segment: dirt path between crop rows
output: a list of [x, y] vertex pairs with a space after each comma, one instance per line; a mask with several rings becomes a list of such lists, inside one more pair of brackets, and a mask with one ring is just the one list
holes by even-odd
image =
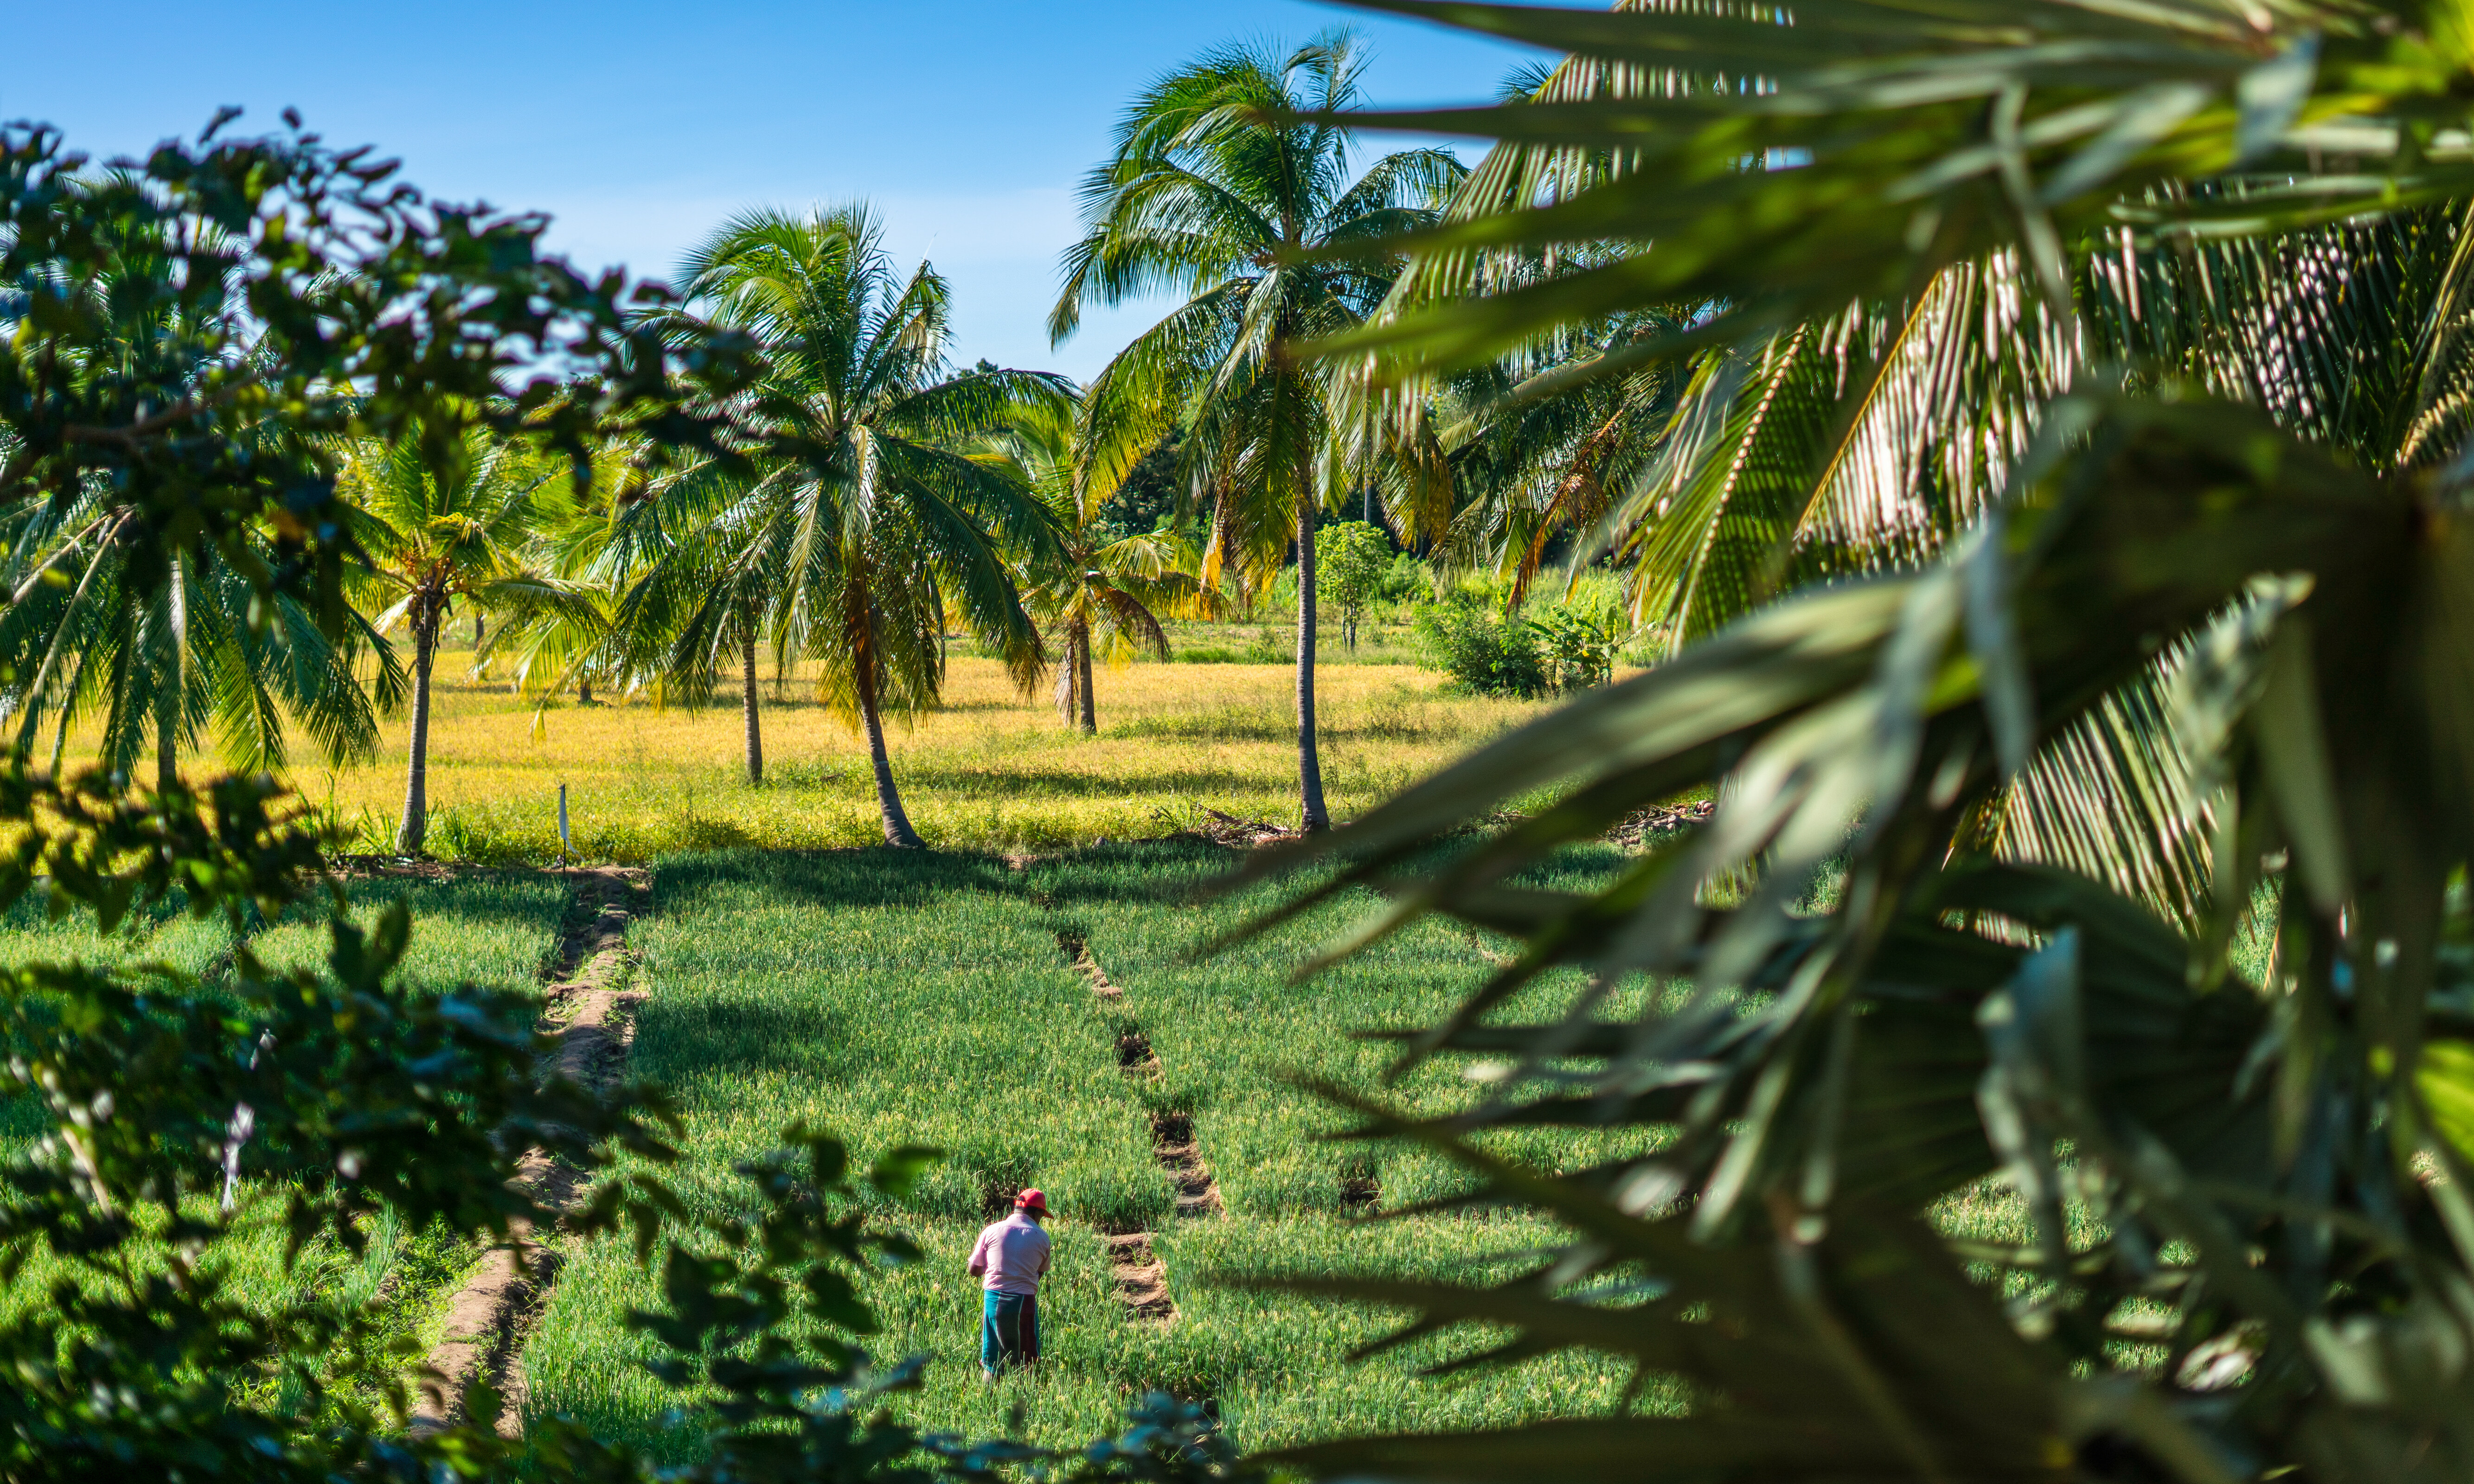
[[[1132, 1321], [1165, 1326], [1175, 1323], [1178, 1313], [1168, 1288], [1166, 1267], [1152, 1246], [1155, 1233], [1147, 1230], [1108, 1231], [1100, 1232], [1107, 1250], [1115, 1287]], [[1179, 1220], [1216, 1216], [1225, 1210], [1217, 1183], [1200, 1157], [1190, 1113], [1155, 1109], [1150, 1114], [1154, 1156], [1176, 1187], [1176, 1209]], [[1096, 1000], [1120, 1006], [1127, 998], [1124, 989], [1110, 980], [1081, 934], [1060, 930], [1055, 936], [1061, 952], [1091, 985]], [[1116, 1048], [1121, 1070], [1128, 1077], [1145, 1083], [1159, 1078], [1165, 1068], [1139, 1024], [1120, 1022]]]
[[[449, 1300], [445, 1334], [428, 1354], [410, 1425], [415, 1431], [435, 1430], [466, 1420], [466, 1395], [494, 1394], [497, 1401], [496, 1431], [510, 1439], [521, 1436], [525, 1388], [521, 1360], [522, 1345], [546, 1308], [558, 1265], [558, 1254], [520, 1221], [501, 1244], [491, 1249]], [[556, 962], [548, 976], [545, 1015], [555, 1028], [556, 1047], [542, 1068], [545, 1078], [561, 1075], [594, 1088], [606, 1087], [622, 1073], [643, 990], [630, 984], [625, 936], [630, 923], [649, 905], [649, 874], [642, 869], [611, 868], [562, 870], [573, 887]], [[516, 1179], [547, 1209], [570, 1208], [580, 1194], [581, 1175], [534, 1149], [521, 1161]]]

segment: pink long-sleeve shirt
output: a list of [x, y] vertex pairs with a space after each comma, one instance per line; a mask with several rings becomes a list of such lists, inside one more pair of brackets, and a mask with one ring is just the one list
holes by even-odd
[[1003, 1221], [989, 1225], [980, 1233], [967, 1269], [974, 1276], [984, 1275], [983, 1286], [987, 1291], [1035, 1297], [1041, 1279], [1049, 1270], [1052, 1244], [1048, 1233], [1027, 1215], [1019, 1211]]

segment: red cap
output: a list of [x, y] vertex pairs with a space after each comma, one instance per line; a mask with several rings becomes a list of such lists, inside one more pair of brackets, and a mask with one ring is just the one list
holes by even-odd
[[1035, 1188], [1027, 1188], [1020, 1192], [1013, 1203], [1017, 1210], [1034, 1210], [1045, 1214], [1048, 1208], [1046, 1199], [1043, 1192]]

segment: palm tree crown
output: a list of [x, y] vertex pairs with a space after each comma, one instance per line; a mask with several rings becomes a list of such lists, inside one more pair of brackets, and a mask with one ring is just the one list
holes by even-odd
[[443, 623], [457, 599], [525, 621], [551, 610], [590, 615], [589, 595], [538, 570], [528, 559], [528, 541], [570, 488], [551, 467], [476, 430], [442, 440], [416, 434], [356, 455], [344, 479], [355, 505], [352, 534], [370, 562], [354, 582], [366, 606], [382, 608], [373, 622], [381, 634], [405, 629], [413, 645], [412, 711], [405, 803], [396, 841], [399, 851], [417, 855], [424, 846], [428, 816], [426, 780], [432, 669]]
[[1463, 173], [1457, 158], [1438, 149], [1414, 149], [1382, 157], [1352, 180], [1349, 134], [1328, 116], [1358, 104], [1364, 56], [1351, 34], [1337, 31], [1283, 58], [1258, 48], [1223, 48], [1159, 80], [1133, 104], [1116, 131], [1114, 151], [1082, 186], [1087, 232], [1066, 256], [1064, 287], [1050, 322], [1054, 340], [1073, 334], [1084, 308], [1166, 290], [1188, 300], [1118, 355], [1088, 394], [1095, 421], [1116, 429], [1112, 441], [1090, 451], [1093, 470], [1112, 482], [1174, 424], [1187, 426], [1180, 458], [1190, 489], [1210, 494], [1215, 510], [1202, 575], [1210, 582], [1233, 560], [1249, 582], [1265, 583], [1295, 542], [1299, 565], [1298, 706], [1301, 815], [1308, 830], [1327, 824], [1314, 734], [1315, 605], [1311, 533], [1321, 507], [1347, 492], [1349, 476], [1334, 460], [1341, 377], [1328, 365], [1298, 363], [1282, 348], [1355, 328], [1384, 301], [1395, 264], [1384, 255], [1348, 255], [1347, 249], [1424, 226]]
[[1085, 451], [1094, 442], [1077, 405], [1043, 404], [1021, 409], [1004, 432], [990, 439], [982, 459], [1007, 469], [1038, 495], [1054, 513], [1059, 539], [1055, 561], [1025, 564], [1026, 596], [1033, 612], [1060, 629], [1065, 646], [1055, 692], [1061, 715], [1087, 735], [1097, 731], [1092, 671], [1095, 654], [1120, 665], [1144, 648], [1165, 660], [1171, 651], [1160, 615], [1202, 612], [1211, 606], [1209, 593], [1191, 572], [1195, 555], [1190, 544], [1171, 529], [1127, 532], [1109, 523], [1104, 507], [1116, 489], [1090, 479]]
[[[294, 596], [266, 592], [264, 574], [280, 564], [271, 525], [256, 523], [166, 561], [156, 547], [160, 534], [108, 483], [90, 482], [69, 499], [15, 504], [0, 524], [0, 715], [12, 724], [12, 751], [29, 760], [46, 722], [52, 723], [51, 763], [58, 772], [73, 724], [98, 718], [100, 762], [111, 772], [132, 773], [151, 732], [159, 788], [176, 781], [181, 752], [210, 728], [224, 761], [251, 771], [279, 766], [286, 760], [286, 722], [302, 725], [329, 762], [360, 761], [377, 747], [377, 714], [401, 699], [404, 672], [357, 613], [314, 614]], [[230, 365], [239, 316], [232, 304], [182, 280], [185, 265], [143, 233], [122, 233], [105, 297], [112, 311], [109, 361], [117, 375], [142, 377], [170, 403], [194, 396]], [[39, 268], [0, 292], [0, 320], [24, 327], [34, 284], [56, 293], [63, 284]], [[297, 436], [275, 422], [253, 434], [267, 448]], [[377, 652], [374, 690], [355, 670], [364, 650]], [[206, 226], [199, 246], [230, 250], [231, 239]]]
[[868, 741], [887, 841], [919, 845], [892, 782], [881, 715], [934, 703], [943, 685], [943, 633], [949, 609], [1002, 658], [1026, 691], [1046, 671], [1046, 655], [1007, 565], [1008, 550], [1053, 559], [1057, 549], [1050, 511], [1024, 483], [962, 452], [1024, 406], [1062, 401], [1066, 384], [1051, 375], [997, 370], [951, 375], [948, 284], [927, 265], [898, 279], [875, 216], [859, 204], [801, 216], [765, 208], [728, 221], [687, 258], [685, 297], [713, 322], [747, 332], [769, 363], [741, 411], [767, 440], [747, 470], [703, 464], [674, 478], [624, 520], [647, 565], [619, 602], [619, 629], [644, 636], [637, 663], [692, 700], [709, 693], [721, 663], [738, 658], [746, 689], [751, 778], [762, 776], [754, 704], [755, 647], [768, 643], [778, 661], [818, 660], [822, 693], [858, 722]]
[[[364, 761], [376, 751], [379, 712], [400, 703], [406, 680], [402, 668], [363, 619], [348, 612], [337, 634], [324, 629], [307, 607], [289, 595], [258, 599], [247, 574], [215, 547], [198, 547], [146, 579], [120, 538], [132, 523], [93, 500], [24, 508], [3, 528], [13, 558], [6, 570], [11, 600], [0, 611], [0, 671], [18, 677], [0, 691], [0, 711], [13, 725], [14, 751], [31, 758], [44, 723], [52, 722], [51, 760], [57, 773], [71, 726], [89, 718], [100, 721], [99, 762], [113, 772], [133, 773], [152, 732], [158, 788], [174, 780], [181, 752], [210, 728], [224, 762], [252, 771], [279, 767], [287, 760], [286, 724], [300, 724], [328, 762]], [[270, 565], [277, 559], [272, 543], [250, 537], [243, 544], [250, 558]], [[365, 684], [355, 668], [372, 651], [377, 657], [373, 684]]]

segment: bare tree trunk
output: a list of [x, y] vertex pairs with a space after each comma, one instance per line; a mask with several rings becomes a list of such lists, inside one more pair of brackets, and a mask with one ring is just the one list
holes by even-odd
[[590, 706], [594, 704], [592, 687], [592, 683], [588, 677], [579, 681], [578, 695], [579, 705]]
[[177, 742], [178, 720], [178, 692], [174, 685], [166, 684], [161, 687], [157, 699], [158, 768], [157, 790], [158, 793], [168, 792], [178, 782]]
[[473, 622], [473, 647], [477, 654], [484, 643], [486, 633], [484, 616], [476, 610]]
[[1093, 688], [1092, 640], [1088, 619], [1077, 619], [1074, 623], [1069, 644], [1068, 663], [1074, 667], [1079, 729], [1086, 735], [1096, 735], [1096, 714]]
[[1299, 490], [1298, 515], [1298, 602], [1297, 688], [1298, 752], [1301, 801], [1301, 829], [1309, 834], [1329, 829], [1329, 818], [1323, 795], [1317, 742], [1315, 706], [1316, 600], [1315, 510], [1310, 480]]
[[425, 783], [426, 756], [431, 708], [431, 677], [441, 615], [435, 601], [416, 600], [413, 611], [412, 634], [415, 646], [408, 773], [404, 807], [397, 839], [398, 853], [417, 857], [424, 846], [427, 817]]
[[752, 632], [741, 637], [742, 682], [742, 714], [745, 767], [749, 784], [754, 787], [763, 783], [763, 753], [760, 723], [756, 642]]

